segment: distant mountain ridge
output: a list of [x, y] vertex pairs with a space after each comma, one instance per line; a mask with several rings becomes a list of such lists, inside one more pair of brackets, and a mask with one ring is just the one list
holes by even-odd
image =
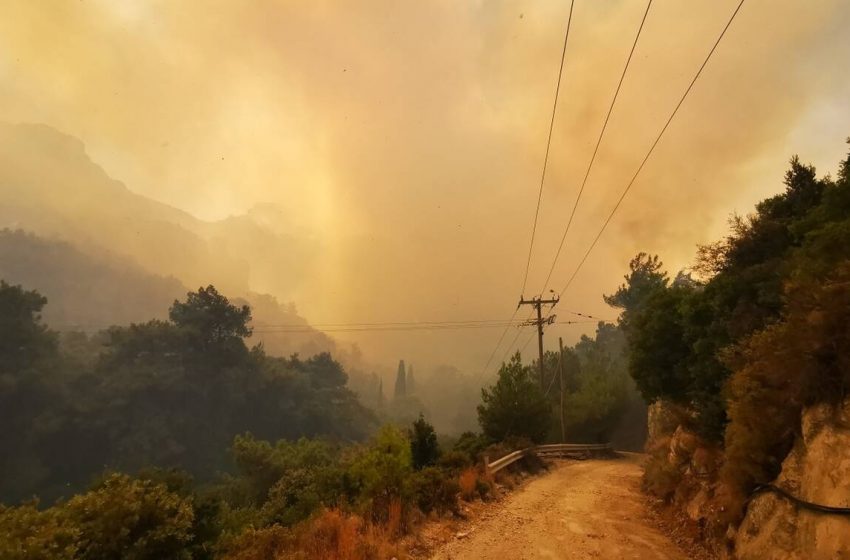
[[64, 239], [90, 254], [104, 253], [125, 255], [153, 274], [173, 276], [189, 286], [216, 284], [223, 292], [244, 293], [273, 284], [278, 295], [291, 299], [306, 268], [318, 249], [307, 236], [287, 235], [283, 214], [277, 217], [274, 208], [262, 207], [243, 215], [212, 222], [203, 221], [186, 212], [130, 191], [124, 184], [109, 177], [101, 167], [91, 160], [80, 140], [44, 125], [0, 123], [0, 228], [22, 229], [47, 237]]
[[[184, 299], [190, 289], [173, 277], [165, 277], [149, 273], [128, 259], [102, 253], [96, 256], [87, 254], [67, 242], [42, 238], [24, 230], [0, 230], [0, 279], [38, 291], [49, 300], [42, 313], [45, 323], [54, 330], [96, 332], [113, 325], [123, 325], [167, 318], [169, 308], [176, 299]], [[250, 292], [246, 294], [231, 294], [230, 299], [237, 304], [247, 304], [252, 308], [253, 326], [257, 332], [250, 338], [249, 344], [261, 343], [270, 354], [285, 356], [297, 353], [306, 356], [336, 349], [335, 341], [321, 332], [311, 328], [307, 320], [297, 314], [293, 306], [279, 303], [272, 295]], [[293, 325], [308, 332], [302, 333], [279, 332], [282, 325]]]
[[0, 230], [0, 277], [10, 283], [23, 285], [26, 289], [35, 289], [49, 300], [42, 317], [49, 326], [60, 330], [96, 331], [115, 324], [120, 325], [166, 317], [168, 308], [175, 299], [184, 297], [188, 289], [175, 278], [150, 274], [131, 261], [117, 257], [93, 257], [62, 241], [45, 239], [21, 230]]
[[164, 318], [171, 303], [196, 287], [213, 284], [228, 297], [251, 303], [258, 332], [253, 341], [262, 341], [269, 352], [285, 355], [297, 352], [307, 355], [335, 348], [333, 340], [317, 330], [307, 334], [269, 333], [262, 325], [309, 325], [289, 304], [282, 303], [274, 296], [257, 293], [250, 280], [254, 277], [273, 278], [282, 291], [294, 290], [300, 272], [314, 248], [304, 245], [304, 241], [278, 232], [285, 230], [282, 214], [272, 206], [215, 222], [205, 222], [188, 213], [130, 191], [124, 184], [109, 177], [86, 153], [83, 142], [44, 125], [0, 123], [0, 278], [44, 293], [50, 299], [43, 315], [48, 323], [63, 327], [99, 327]]

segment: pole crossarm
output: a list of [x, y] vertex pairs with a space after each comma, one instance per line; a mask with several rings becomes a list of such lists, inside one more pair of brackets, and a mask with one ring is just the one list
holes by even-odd
[[550, 324], [554, 321], [555, 316], [553, 314], [543, 319], [542, 310], [543, 305], [556, 305], [560, 299], [558, 295], [548, 299], [543, 299], [541, 295], [527, 300], [521, 296], [518, 306], [526, 305], [530, 305], [534, 307], [536, 312], [536, 319], [529, 320], [528, 325], [537, 325], [538, 335], [539, 365], [540, 386], [542, 391], [545, 383], [545, 376], [543, 358], [543, 325]]

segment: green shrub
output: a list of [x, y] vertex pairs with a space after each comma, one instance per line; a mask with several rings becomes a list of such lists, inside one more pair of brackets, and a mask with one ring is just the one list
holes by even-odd
[[496, 384], [488, 388], [482, 389], [482, 403], [477, 407], [480, 426], [485, 435], [494, 440], [499, 441], [511, 436], [522, 436], [537, 442], [543, 441], [549, 431], [551, 415], [551, 409], [531, 368], [522, 364], [520, 354], [516, 353], [510, 360], [500, 368]]
[[738, 503], [728, 504], [733, 509], [740, 509], [742, 497], [747, 495], [754, 485], [772, 481], [779, 472], [783, 461], [801, 430], [801, 413], [805, 407], [819, 403], [836, 403], [846, 396], [850, 379], [850, 260], [837, 266], [835, 271], [826, 279], [805, 281], [789, 284], [786, 293], [786, 309], [782, 320], [752, 335], [736, 347], [726, 360], [736, 370], [728, 386], [730, 423], [726, 431], [726, 461], [721, 472], [722, 479], [730, 488], [731, 495], [739, 497]]
[[224, 560], [264, 560], [290, 557], [288, 554], [297, 544], [296, 538], [291, 529], [276, 525], [259, 529], [249, 528], [237, 535], [224, 539], [217, 547], [218, 557]]
[[442, 455], [438, 462], [438, 466], [456, 474], [468, 467], [474, 464], [472, 457], [468, 454], [462, 451], [452, 450]]
[[481, 434], [477, 434], [472, 432], [463, 432], [453, 446], [452, 451], [463, 453], [469, 458], [471, 464], [480, 460], [482, 452], [492, 443], [487, 437]]
[[417, 505], [422, 512], [427, 514], [433, 511], [441, 515], [449, 512], [458, 513], [458, 502], [457, 498], [460, 488], [455, 477], [451, 473], [436, 467], [426, 467], [414, 475], [414, 491]]
[[408, 501], [411, 495], [411, 475], [413, 471], [410, 444], [404, 434], [395, 427], [387, 425], [382, 428], [372, 442], [353, 457], [348, 469], [359, 504], [363, 509], [367, 510], [377, 519], [384, 520], [389, 514], [390, 503], [394, 500]]
[[118, 474], [112, 474], [103, 479], [98, 486], [84, 494], [75, 496], [69, 501], [41, 511], [32, 503], [10, 508], [0, 506], [0, 558], [12, 560], [155, 560], [163, 558], [178, 560], [191, 558], [192, 532], [194, 517], [191, 498], [185, 498], [171, 492], [163, 485]]
[[417, 470], [433, 465], [437, 462], [441, 454], [434, 427], [425, 420], [424, 415], [420, 414], [419, 418], [412, 424], [412, 428], [410, 432], [410, 442], [413, 466]]
[[[334, 446], [326, 441], [302, 438], [294, 442], [283, 440], [277, 441], [274, 445], [266, 441], [258, 440], [249, 433], [235, 437], [231, 451], [240, 476], [236, 481], [245, 493], [241, 500], [237, 500], [240, 504], [261, 506], [269, 497], [270, 491], [286, 476], [292, 478], [291, 482], [281, 484], [290, 488], [300, 485], [315, 486], [323, 470], [335, 464], [338, 455]], [[290, 503], [297, 500], [297, 496], [290, 494], [286, 496]], [[278, 488], [278, 499], [283, 491]]]
[[194, 517], [191, 500], [172, 493], [164, 486], [118, 474], [113, 474], [104, 480], [100, 486], [86, 493], [72, 498], [64, 507], [73, 523], [79, 530], [77, 559], [82, 560], [154, 560], [164, 558], [176, 559], [189, 558], [188, 546], [192, 539], [191, 531]]
[[36, 501], [16, 507], [8, 507], [0, 506], [0, 558], [7, 560], [74, 560], [77, 556], [77, 542], [80, 536], [79, 528], [73, 524], [63, 509], [57, 507], [39, 511]]

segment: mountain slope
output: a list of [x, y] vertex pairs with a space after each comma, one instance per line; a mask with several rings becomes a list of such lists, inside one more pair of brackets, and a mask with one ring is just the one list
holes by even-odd
[[[165, 277], [149, 273], [128, 259], [102, 252], [91, 255], [66, 242], [44, 238], [19, 230], [0, 230], [0, 279], [38, 291], [49, 299], [43, 314], [45, 322], [56, 330], [79, 330], [94, 332], [111, 326], [167, 318], [169, 308], [175, 299], [183, 299], [190, 289], [173, 277]], [[336, 345], [330, 337], [310, 327], [306, 319], [298, 315], [293, 306], [281, 304], [273, 296], [251, 292], [231, 299], [238, 304], [246, 304], [252, 307], [254, 334], [249, 343], [261, 343], [271, 355], [288, 356], [294, 353], [309, 356], [325, 351], [336, 351]], [[302, 333], [280, 332], [283, 325], [295, 326], [306, 331]]]
[[47, 240], [22, 231], [1, 230], [0, 235], [0, 277], [10, 283], [23, 285], [26, 289], [36, 289], [49, 300], [43, 314], [48, 325], [61, 330], [76, 328], [88, 331], [100, 330], [114, 324], [125, 324], [166, 317], [169, 305], [177, 298], [183, 298], [188, 289], [173, 277], [163, 277], [151, 274], [126, 259], [90, 256], [65, 242]]
[[0, 123], [0, 228], [23, 229], [48, 237], [65, 239], [88, 253], [105, 252], [129, 257], [151, 273], [175, 277], [188, 286], [214, 284], [227, 293], [270, 292], [289, 300], [297, 295], [299, 284], [320, 249], [318, 242], [302, 231], [295, 231], [281, 208], [260, 207], [242, 215], [211, 222], [203, 221], [183, 211], [132, 192], [122, 183], [111, 178], [87, 154], [81, 141], [44, 125]]

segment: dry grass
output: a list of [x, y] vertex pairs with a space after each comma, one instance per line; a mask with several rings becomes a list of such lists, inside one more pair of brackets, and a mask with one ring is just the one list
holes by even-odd
[[326, 510], [306, 525], [299, 539], [300, 548], [309, 560], [385, 560], [393, 557], [404, 558], [403, 552], [397, 541], [402, 529], [402, 503], [398, 500], [394, 500], [390, 503], [388, 520], [385, 524], [365, 523], [360, 517], [346, 514], [337, 510]]
[[478, 477], [477, 471], [474, 467], [470, 467], [461, 472], [459, 476], [458, 482], [460, 489], [462, 498], [467, 501], [471, 501], [476, 495], [476, 488]]
[[402, 527], [402, 521], [403, 507], [400, 499], [396, 498], [391, 500], [388, 507], [388, 516], [386, 526], [386, 530], [391, 538], [400, 536]]
[[248, 530], [222, 548], [219, 558], [226, 560], [386, 560], [393, 557], [403, 560], [407, 557], [398, 541], [401, 529], [401, 503], [390, 507], [390, 519], [385, 523], [367, 523], [359, 516], [348, 514], [337, 509], [325, 510], [291, 530], [277, 525], [257, 530]]
[[325, 558], [329, 560], [359, 560], [363, 557], [358, 554], [359, 533], [363, 522], [356, 517], [346, 515], [335, 509], [323, 512], [306, 525], [298, 540], [301, 548], [308, 558]]

